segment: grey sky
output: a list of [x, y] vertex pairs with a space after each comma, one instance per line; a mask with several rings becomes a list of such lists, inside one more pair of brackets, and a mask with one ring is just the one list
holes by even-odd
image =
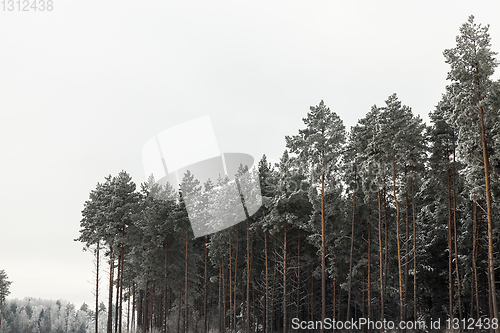
[[90, 191], [109, 174], [116, 175], [122, 168], [131, 174], [136, 183], [144, 182], [141, 148], [154, 135], [174, 125], [209, 114], [221, 152], [244, 152], [258, 159], [265, 153], [272, 161], [277, 161], [284, 150], [284, 136], [296, 134], [310, 106], [318, 104], [321, 99], [342, 118], [348, 129], [374, 105], [382, 105], [389, 95], [396, 92], [403, 103], [410, 106], [425, 119], [444, 91], [448, 66], [444, 63], [443, 50], [454, 46], [459, 27], [473, 13], [478, 23], [491, 24], [492, 49], [500, 51], [500, 3], [496, 1], [341, 1], [149, 1], [54, 0], [54, 10], [47, 12], [0, 12], [0, 269], [4, 269], [12, 281], [11, 298], [34, 297], [69, 300], [78, 304], [92, 301], [92, 255], [81, 251], [83, 245], [72, 240], [78, 236], [81, 211]]

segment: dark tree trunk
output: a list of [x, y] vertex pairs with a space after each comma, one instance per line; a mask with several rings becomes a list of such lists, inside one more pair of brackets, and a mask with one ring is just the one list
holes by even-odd
[[136, 316], [135, 311], [136, 313], [136, 294], [135, 283], [133, 283], [132, 288], [133, 289], [132, 294], [133, 299], [132, 304], [132, 315], [131, 326], [132, 330], [135, 330], [136, 326], [136, 319], [135, 321]]
[[[121, 255], [120, 253], [121, 259], [121, 269], [119, 285], [120, 285], [119, 291], [119, 307], [117, 315], [118, 317], [118, 329], [119, 333], [122, 333], [122, 314], [123, 310], [122, 306], [123, 294], [123, 285], [124, 265], [124, 246], [122, 242], [121, 247]], [[123, 235], [125, 234], [125, 230], [123, 228]]]
[[[492, 205], [492, 199], [491, 195], [489, 161], [485, 130], [483, 106], [480, 103], [479, 111], [481, 130], [481, 135], [483, 155], [483, 160], [485, 176], [485, 185], [487, 209], [488, 233], [488, 273], [490, 281], [489, 288], [490, 286], [490, 293], [492, 301], [493, 318], [498, 318], [498, 314], [495, 283], [494, 260], [493, 237]], [[480, 92], [478, 92], [478, 100], [482, 101]], [[495, 329], [496, 333], [500, 332], [500, 326]]]
[[[99, 304], [98, 300], [99, 298], [99, 265], [100, 255], [99, 251], [100, 249], [100, 245], [101, 244], [97, 243], [96, 252], [96, 277], [95, 298], [95, 333], [99, 332], [98, 327]], [[0, 321], [1, 319], [1, 313], [0, 315]], [[1, 310], [1, 305], [0, 307], [0, 312]]]
[[453, 170], [452, 177], [453, 211], [453, 218], [454, 240], [454, 251], [455, 267], [457, 283], [457, 293], [459, 316], [460, 322], [462, 319], [462, 312], [461, 289], [461, 281], [459, 271], [458, 258], [457, 232], [456, 209], [456, 182], [455, 177], [456, 179], [455, 154], [455, 146], [453, 146]]
[[413, 263], [414, 293], [413, 297], [414, 299], [413, 305], [414, 315], [414, 320], [417, 320], [417, 309], [418, 305], [417, 298], [417, 270], [416, 237], [416, 224], [415, 205], [414, 182], [414, 166], [412, 166], [412, 208], [413, 230]]
[[383, 260], [382, 237], [382, 219], [381, 200], [380, 187], [378, 187], [377, 195], [378, 203], [378, 230], [379, 252], [379, 267], [380, 289], [380, 317], [383, 322], [384, 318], [384, 310], [385, 306], [384, 301], [384, 297], [383, 274]]
[[451, 219], [451, 207], [450, 172], [449, 165], [447, 172], [448, 194], [448, 272], [449, 304], [449, 316], [452, 321], [454, 317], [453, 312], [453, 286], [452, 265], [452, 252], [453, 254], [452, 246], [452, 242]]
[[[232, 228], [227, 228], [228, 234], [228, 279], [229, 301], [229, 326], [230, 330], [235, 328], [232, 326], [232, 322], [233, 316], [231, 315], [231, 311], [233, 311], [232, 300], [233, 302], [232, 295], [232, 282], [233, 284], [232, 275], [232, 242], [231, 238], [232, 234]], [[234, 277], [234, 283], [236, 283], [236, 277]]]
[[204, 250], [205, 254], [204, 259], [204, 297], [203, 312], [204, 322], [203, 333], [207, 333], [207, 294], [208, 266], [208, 247], [207, 249], [208, 241], [208, 237], [206, 234], [205, 239]]
[[[321, 241], [322, 246], [321, 251], [321, 267], [322, 289], [322, 321], [324, 322], [326, 315], [326, 242], [325, 235], [326, 231], [325, 224], [325, 202], [324, 198], [325, 194], [325, 176], [324, 165], [323, 168], [321, 178], [321, 237], [322, 243]], [[324, 333], [324, 328], [325, 327], [321, 326], [321, 333]]]
[[219, 314], [219, 329], [221, 332], [222, 328], [222, 263], [221, 261], [221, 265], [219, 268], [219, 285], [218, 283], [219, 288], [218, 307], [219, 311], [218, 316]]
[[347, 316], [346, 321], [350, 320], [351, 295], [352, 293], [352, 280], [353, 258], [354, 243], [355, 221], [356, 198], [357, 186], [357, 167], [355, 162], [354, 167], [354, 180], [353, 203], [352, 217], [351, 228], [351, 243], [350, 247], [349, 268], [349, 280], [348, 293], [347, 312]]
[[300, 262], [301, 251], [300, 232], [300, 228], [298, 231], [298, 246], [297, 265], [297, 297], [296, 318], [299, 318], [299, 314], [301, 305], [300, 294], [301, 287], [300, 274], [301, 274], [300, 270], [301, 260]]
[[287, 333], [287, 225], [286, 208], [285, 208], [284, 231], [284, 237], [283, 260], [283, 302], [282, 306], [283, 314], [283, 333]]
[[371, 296], [371, 217], [372, 219], [371, 212], [371, 204], [369, 207], [369, 217], [367, 221], [368, 244], [367, 251], [367, 302], [368, 318], [372, 318]]
[[131, 295], [131, 291], [130, 282], [128, 285], [128, 296], [127, 313], [127, 332], [130, 332], [130, 313]]
[[[341, 286], [343, 282], [343, 266], [344, 262], [342, 260], [341, 264], [340, 277], [339, 289], [338, 306], [338, 317], [339, 319], [340, 317], [342, 294], [342, 290]], [[337, 317], [335, 317], [335, 312], [334, 314], [334, 319], [338, 318]], [[334, 296], [334, 300], [335, 302], [335, 298]]]
[[269, 328], [269, 322], [268, 318], [269, 310], [269, 294], [268, 263], [268, 232], [266, 229], [264, 234], [265, 238], [265, 300], [264, 321], [264, 332], [268, 333], [270, 331]]
[[108, 307], [108, 316], [107, 329], [107, 333], [112, 333], [112, 323], [113, 325], [112, 318], [112, 309], [113, 303], [112, 305], [113, 297], [113, 283], [114, 267], [113, 248], [111, 244], [110, 247], [110, 271], [109, 286]]
[[246, 329], [247, 333], [250, 333], [250, 313], [249, 309], [250, 305], [250, 255], [250, 246], [249, 225], [249, 217], [245, 207], [246, 218], [247, 236], [247, 281], [246, 300], [247, 304], [246, 305]]
[[383, 292], [385, 296], [386, 294], [387, 279], [388, 261], [388, 251], [389, 247], [388, 238], [388, 221], [387, 206], [386, 191], [385, 184], [383, 190], [384, 212], [384, 224], [385, 232], [384, 261], [384, 271], [383, 288]]
[[119, 332], [118, 331], [118, 327], [119, 309], [119, 303], [120, 287], [121, 267], [121, 247], [119, 248], [120, 252], [118, 256], [117, 279], [116, 277], [116, 289], [115, 310], [115, 318], [114, 329], [115, 333]]
[[393, 191], [394, 199], [396, 207], [396, 239], [397, 243], [398, 265], [399, 286], [400, 308], [400, 320], [403, 321], [404, 310], [403, 305], [403, 292], [402, 277], [401, 254], [400, 240], [399, 221], [400, 210], [399, 205], [397, 198], [396, 191], [396, 177], [395, 154], [395, 150], [393, 149], [392, 163], [393, 167]]
[[185, 301], [185, 313], [184, 324], [185, 322], [184, 328], [185, 332], [188, 332], [189, 323], [188, 316], [189, 307], [188, 304], [188, 240], [189, 222], [190, 221], [186, 220], [185, 242], [185, 289], [184, 293]]
[[[477, 205], [475, 201], [473, 201], [473, 246], [472, 257], [473, 279], [473, 286], [471, 294], [475, 296], [475, 300], [476, 310], [477, 315], [476, 319], [480, 319], [479, 298], [478, 282], [477, 265], [478, 248], [477, 244], [478, 234], [479, 229], [477, 225]], [[473, 300], [471, 296], [471, 304], [473, 304]], [[472, 310], [471, 312], [471, 319], [472, 317]]]
[[166, 333], [168, 332], [168, 323], [167, 325], [168, 317], [168, 280], [167, 276], [168, 268], [167, 262], [168, 256], [168, 232], [165, 236], [165, 249], [164, 256], [165, 254], [164, 263], [164, 320], [165, 324], [164, 331]]
[[236, 305], [237, 301], [237, 285], [238, 287], [237, 278], [238, 259], [239, 253], [239, 224], [237, 224], [236, 227], [237, 234], [236, 245], [235, 263], [234, 284], [234, 289], [233, 296], [234, 294], [233, 309], [233, 315], [234, 329], [236, 332], [237, 326], [237, 309]]

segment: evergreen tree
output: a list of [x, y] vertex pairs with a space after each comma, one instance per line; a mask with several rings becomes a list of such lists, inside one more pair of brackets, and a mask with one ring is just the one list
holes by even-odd
[[319, 209], [321, 221], [319, 233], [321, 236], [321, 250], [322, 312], [321, 317], [323, 321], [326, 317], [326, 254], [327, 242], [326, 227], [325, 192], [332, 189], [327, 188], [329, 182], [334, 183], [334, 175], [337, 171], [338, 163], [340, 159], [345, 139], [345, 128], [342, 121], [337, 114], [333, 112], [322, 101], [316, 106], [311, 106], [306, 118], [302, 118], [307, 128], [299, 130], [299, 134], [292, 137], [286, 136], [287, 147], [305, 164], [309, 166], [311, 171], [312, 191], [311, 200], [315, 202], [318, 194], [313, 192], [318, 188], [320, 205]]
[[[493, 83], [490, 78], [499, 62], [494, 57], [496, 53], [491, 50], [490, 39], [488, 31], [489, 26], [484, 27], [474, 22], [474, 17], [470, 16], [468, 20], [460, 29], [460, 34], [456, 39], [457, 44], [455, 48], [445, 50], [444, 55], [451, 68], [447, 77], [452, 83], [446, 88], [451, 96], [454, 108], [448, 115], [450, 121], [459, 131], [459, 143], [458, 148], [460, 152], [466, 152], [471, 140], [480, 140], [482, 153], [482, 161], [484, 172], [485, 193], [487, 212], [488, 238], [488, 265], [489, 287], [492, 309], [492, 317], [498, 318], [497, 298], [495, 283], [493, 239], [493, 216], [490, 162], [493, 135], [492, 122], [498, 119], [498, 111], [493, 108], [490, 98], [492, 94]], [[465, 158], [473, 163], [476, 154], [464, 154]], [[498, 328], [495, 332], [500, 332]]]

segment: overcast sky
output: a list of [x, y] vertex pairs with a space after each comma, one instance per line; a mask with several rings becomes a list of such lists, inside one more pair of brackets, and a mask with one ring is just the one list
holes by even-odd
[[258, 160], [265, 153], [271, 161], [277, 161], [285, 148], [284, 136], [297, 134], [311, 105], [316, 105], [322, 100], [343, 119], [348, 129], [367, 113], [373, 104], [382, 105], [393, 92], [425, 120], [444, 91], [448, 67], [442, 55], [444, 49], [453, 47], [461, 24], [473, 13], [478, 23], [489, 24], [493, 49], [500, 52], [500, 3], [496, 1], [309, 1], [165, 1], [55, 0], [52, 12], [11, 12], [0, 10], [0, 264], [12, 282], [10, 298], [33, 297], [70, 300], [78, 305], [92, 302], [92, 254], [82, 252], [82, 244], [72, 241], [78, 237], [81, 211], [90, 191], [109, 174], [116, 176], [121, 169], [129, 172], [137, 184], [145, 180], [142, 161], [142, 147], [154, 135], [172, 126], [206, 115], [210, 115], [220, 151], [248, 153]]

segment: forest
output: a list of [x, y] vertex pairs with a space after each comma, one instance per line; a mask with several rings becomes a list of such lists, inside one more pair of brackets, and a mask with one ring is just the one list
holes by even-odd
[[[189, 171], [183, 176], [178, 192], [170, 185], [158, 185], [153, 177], [137, 186], [126, 171], [107, 176], [91, 192], [83, 207], [78, 240], [95, 258], [94, 282], [95, 310], [85, 309], [85, 332], [297, 332], [294, 320], [325, 323], [327, 318], [344, 321], [366, 318], [379, 321], [447, 321], [458, 324], [449, 331], [464, 331], [464, 325], [473, 320], [475, 331], [499, 332], [497, 279], [500, 209], [500, 81], [491, 79], [498, 64], [492, 49], [487, 26], [475, 23], [473, 15], [460, 28], [454, 48], [443, 50], [444, 60], [449, 66], [448, 83], [427, 124], [394, 94], [388, 96], [383, 106], [374, 105], [348, 132], [341, 118], [322, 101], [311, 107], [303, 120], [304, 127], [286, 137], [286, 148], [279, 162], [272, 166], [263, 155], [257, 165], [263, 204], [257, 213], [229, 228], [203, 237], [194, 238], [183, 197], [184, 188], [202, 195], [214, 187], [223, 187], [229, 179], [221, 178], [201, 184]], [[222, 196], [203, 198], [215, 202], [223, 210], [227, 200]], [[21, 332], [56, 332], [39, 327]], [[321, 325], [310, 331], [333, 331]], [[207, 213], [207, 224], [219, 222]], [[7, 310], [1, 311], [5, 323]], [[242, 173], [250, 166], [241, 166]], [[50, 305], [56, 314], [57, 305]]]
[[[50, 333], [84, 333], [89, 332], [89, 327], [95, 317], [93, 312], [85, 302], [78, 310], [71, 302], [60, 300], [55, 301], [31, 298], [26, 298], [22, 300], [16, 299], [7, 300], [2, 311], [3, 318], [3, 322], [0, 327], [0, 332], [11, 333], [23, 332]], [[100, 319], [103, 324], [103, 314]], [[104, 308], [104, 303], [100, 305]]]

